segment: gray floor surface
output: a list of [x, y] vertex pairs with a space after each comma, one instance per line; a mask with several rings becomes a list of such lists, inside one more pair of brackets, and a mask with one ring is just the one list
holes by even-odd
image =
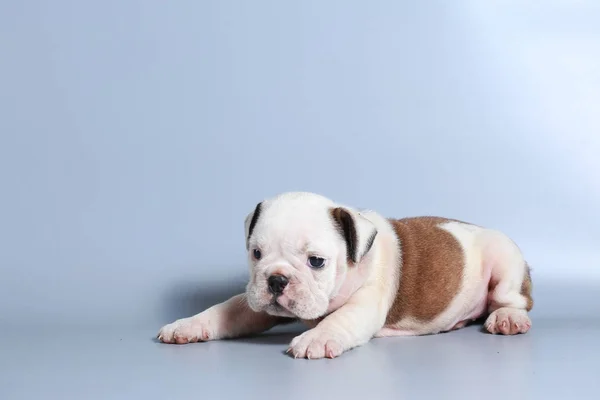
[[365, 346], [353, 350], [334, 360], [296, 360], [283, 354], [287, 345], [301, 327], [293, 325], [252, 338], [186, 345], [166, 345], [154, 341], [155, 327], [145, 329], [49, 327], [27, 327], [18, 324], [3, 330], [3, 339], [0, 343], [0, 399], [197, 399], [272, 398], [299, 399], [314, 398], [411, 399], [415, 398], [452, 399], [599, 399], [600, 377], [596, 363], [599, 357], [600, 318], [597, 288], [546, 288], [538, 296], [538, 312], [533, 314], [533, 328], [528, 334], [511, 337], [485, 334], [477, 324], [451, 333], [430, 336], [375, 339]]

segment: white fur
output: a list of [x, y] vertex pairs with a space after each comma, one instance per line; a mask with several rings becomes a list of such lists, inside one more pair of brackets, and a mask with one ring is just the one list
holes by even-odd
[[[260, 214], [251, 234], [249, 230], [254, 211], [244, 219], [250, 278], [245, 293], [189, 318], [179, 320], [162, 328], [158, 336], [163, 342], [176, 343], [218, 339], [263, 331], [275, 325], [280, 317], [299, 318], [313, 328], [293, 339], [289, 349], [293, 356], [313, 358], [336, 357], [345, 351], [368, 342], [373, 337], [435, 333], [463, 326], [465, 322], [488, 311], [488, 283], [491, 279], [499, 282], [492, 296], [491, 314], [486, 325], [491, 332], [505, 332], [506, 324], [518, 325], [519, 332], [528, 329], [530, 322], [524, 309], [526, 300], [519, 294], [525, 263], [518, 248], [502, 233], [467, 224], [449, 222], [440, 226], [454, 236], [463, 247], [465, 263], [461, 289], [445, 311], [426, 324], [407, 317], [389, 326], [384, 326], [387, 314], [395, 298], [401, 273], [401, 244], [387, 219], [372, 211], [359, 211], [351, 207], [339, 205], [321, 195], [293, 191], [262, 202]], [[358, 236], [358, 259], [356, 263], [348, 261], [345, 240], [335, 225], [330, 212], [334, 207], [342, 207], [349, 212], [355, 222]], [[289, 281], [282, 295], [275, 297], [268, 291], [268, 277], [274, 274], [284, 275]], [[308, 259], [311, 255], [325, 258], [326, 266], [318, 270], [309, 267]], [[368, 240], [376, 232], [376, 237], [370, 250], [366, 252]], [[254, 258], [254, 249], [260, 249], [261, 259]]]

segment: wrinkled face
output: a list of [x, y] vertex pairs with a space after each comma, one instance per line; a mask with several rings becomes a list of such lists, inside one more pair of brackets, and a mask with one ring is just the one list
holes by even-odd
[[344, 208], [338, 208], [332, 201], [317, 195], [306, 193], [287, 193], [258, 204], [255, 210], [245, 220], [250, 278], [246, 292], [250, 307], [256, 311], [264, 311], [273, 315], [311, 320], [318, 318], [326, 313], [331, 299], [339, 292], [349, 269], [358, 261], [360, 251], [366, 252], [373, 242], [376, 232], [372, 224], [361, 220], [359, 215]]

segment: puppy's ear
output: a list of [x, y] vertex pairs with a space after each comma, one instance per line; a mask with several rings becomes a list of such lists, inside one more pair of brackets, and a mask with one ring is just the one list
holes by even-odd
[[249, 240], [260, 215], [261, 214], [262, 202], [259, 202], [256, 206], [252, 212], [246, 216], [245, 221], [245, 235], [246, 245], [247, 251], [249, 248]]
[[342, 207], [338, 207], [330, 210], [334, 223], [346, 243], [348, 260], [356, 264], [368, 253], [372, 246], [378, 232], [374, 224], [359, 213]]

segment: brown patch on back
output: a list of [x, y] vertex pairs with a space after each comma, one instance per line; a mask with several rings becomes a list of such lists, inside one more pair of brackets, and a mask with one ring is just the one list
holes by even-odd
[[411, 317], [421, 321], [430, 321], [446, 309], [449, 304], [460, 290], [464, 266], [464, 259], [462, 247], [452, 234], [442, 229], [437, 225], [454, 220], [436, 217], [416, 217], [397, 220], [389, 219], [400, 241], [402, 257], [400, 282], [397, 294], [386, 320], [386, 325], [398, 322], [405, 317]]
[[521, 286], [521, 290], [520, 294], [526, 298], [527, 300], [526, 310], [529, 311], [533, 308], [534, 302], [532, 296], [532, 283], [530, 269], [530, 267], [527, 263], [525, 266], [524, 278]]

